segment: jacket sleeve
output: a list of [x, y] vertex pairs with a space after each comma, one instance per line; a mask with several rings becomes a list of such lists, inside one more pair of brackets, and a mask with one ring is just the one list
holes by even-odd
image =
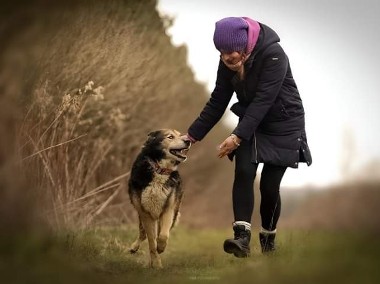
[[283, 83], [288, 67], [288, 59], [282, 48], [278, 45], [276, 49], [267, 53], [264, 60], [262, 69], [259, 76], [256, 92], [252, 101], [248, 106], [246, 111], [241, 121], [232, 133], [245, 140], [250, 140], [260, 123], [274, 103]]
[[198, 141], [202, 140], [220, 119], [223, 115], [226, 109], [234, 91], [231, 81], [232, 76], [236, 73], [227, 68], [221, 60], [220, 60], [217, 75], [216, 84], [214, 89], [209, 100], [203, 109], [198, 117], [191, 125], [188, 130], [189, 135]]

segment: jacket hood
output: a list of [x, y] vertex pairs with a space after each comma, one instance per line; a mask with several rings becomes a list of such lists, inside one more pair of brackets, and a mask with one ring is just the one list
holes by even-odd
[[246, 53], [249, 54], [252, 52], [257, 42], [260, 32], [260, 28], [261, 28], [258, 22], [247, 17], [242, 17], [246, 22], [248, 26], [248, 30], [247, 31], [248, 35], [247, 42]]
[[274, 30], [267, 26], [261, 23], [259, 23], [260, 27], [260, 33], [255, 47], [252, 54], [256, 54], [270, 45], [277, 42], [280, 42], [280, 38], [276, 32]]

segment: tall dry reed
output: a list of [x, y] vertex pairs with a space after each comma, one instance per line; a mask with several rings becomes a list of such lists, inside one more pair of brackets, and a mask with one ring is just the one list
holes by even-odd
[[[155, 8], [155, 1], [146, 0], [140, 1], [125, 0], [105, 1], [54, 1], [33, 0], [9, 4], [2, 16], [4, 43], [1, 47], [1, 70], [0, 83], [8, 94], [6, 102], [12, 102], [18, 109], [13, 129], [15, 133], [19, 169], [13, 178], [26, 180], [26, 185], [17, 194], [21, 197], [26, 191], [36, 203], [35, 211], [54, 228], [87, 226], [95, 223], [114, 222], [130, 222], [133, 217], [126, 190], [129, 169], [148, 132], [161, 128], [175, 128], [184, 132], [199, 112], [207, 98], [204, 86], [194, 82], [194, 75], [186, 63], [186, 47], [172, 47], [164, 27], [169, 21], [160, 18]], [[225, 184], [227, 177], [222, 169], [227, 164], [217, 163], [216, 155], [208, 150], [228, 134], [228, 130], [216, 127], [200, 149], [195, 146], [191, 154], [191, 164], [197, 166], [184, 165], [182, 171], [188, 192], [184, 210], [195, 204], [211, 211], [220, 203], [210, 204], [204, 196], [220, 192], [220, 185]], [[204, 201], [200, 206], [199, 198]]]

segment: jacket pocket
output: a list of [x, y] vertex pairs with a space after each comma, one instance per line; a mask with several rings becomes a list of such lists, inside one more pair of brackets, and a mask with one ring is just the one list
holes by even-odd
[[277, 99], [270, 109], [269, 110], [267, 114], [263, 120], [265, 122], [281, 121], [287, 118], [287, 111], [281, 99]]

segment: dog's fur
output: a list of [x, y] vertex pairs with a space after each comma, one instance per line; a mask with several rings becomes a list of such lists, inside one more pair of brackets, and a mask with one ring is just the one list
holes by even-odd
[[161, 268], [162, 264], [159, 254], [164, 252], [168, 242], [170, 230], [174, 226], [179, 214], [179, 209], [183, 195], [180, 176], [177, 170], [178, 165], [187, 159], [186, 154], [190, 145], [190, 141], [183, 139], [178, 131], [167, 129], [155, 131], [150, 133], [132, 167], [129, 183], [129, 194], [131, 202], [137, 211], [139, 218], [139, 235], [134, 243], [131, 245], [130, 252], [133, 253], [137, 252], [140, 246], [141, 242], [148, 238], [150, 254], [150, 266], [154, 268]]

